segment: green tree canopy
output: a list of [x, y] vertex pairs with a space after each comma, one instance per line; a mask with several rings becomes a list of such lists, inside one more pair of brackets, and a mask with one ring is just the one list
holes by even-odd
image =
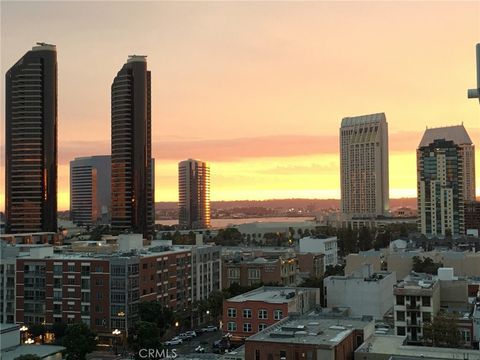
[[156, 325], [160, 337], [163, 336], [167, 329], [173, 324], [174, 320], [174, 315], [171, 309], [164, 307], [160, 302], [154, 301], [147, 302], [141, 302], [139, 305], [139, 316], [141, 321], [146, 322], [154, 323]]
[[433, 274], [431, 275], [437, 274], [439, 268], [443, 266], [443, 264], [434, 262], [430, 257], [426, 257], [422, 260], [419, 256], [414, 256], [412, 260], [413, 264], [412, 268], [414, 272]]
[[158, 349], [160, 350], [164, 347], [160, 341], [160, 334], [158, 329], [155, 323], [151, 322], [141, 321], [137, 321], [130, 330], [127, 341], [129, 346], [134, 352], [137, 359], [139, 359], [139, 351], [142, 349]]
[[432, 322], [424, 324], [423, 333], [423, 340], [426, 345], [441, 347], [458, 348], [463, 344], [462, 338], [457, 321], [457, 315], [453, 313], [440, 313], [434, 317]]
[[67, 360], [84, 360], [86, 355], [87, 354], [95, 350], [96, 344], [96, 334], [92, 332], [86, 324], [82, 323], [76, 323], [67, 326], [65, 334], [62, 343], [66, 348], [65, 354]]

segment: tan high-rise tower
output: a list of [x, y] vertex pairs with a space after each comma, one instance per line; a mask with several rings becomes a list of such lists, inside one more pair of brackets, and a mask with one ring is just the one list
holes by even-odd
[[389, 208], [389, 179], [388, 156], [388, 125], [384, 113], [352, 117], [347, 117], [342, 120], [340, 131], [340, 156], [341, 178], [341, 211], [347, 218], [358, 217], [366, 218], [387, 215]]
[[179, 224], [181, 228], [188, 229], [202, 229], [210, 227], [210, 168], [208, 163], [196, 160], [189, 159], [179, 163]]

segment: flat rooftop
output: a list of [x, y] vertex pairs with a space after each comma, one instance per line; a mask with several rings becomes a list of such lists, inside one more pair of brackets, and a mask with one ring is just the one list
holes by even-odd
[[61, 346], [45, 345], [23, 345], [15, 347], [0, 351], [2, 360], [13, 360], [20, 356], [30, 354], [36, 355], [40, 357], [40, 358], [44, 358], [48, 356], [53, 355], [65, 350], [65, 347]]
[[356, 329], [362, 330], [371, 323], [373, 327], [373, 321], [369, 320], [363, 320], [359, 318], [326, 318], [318, 316], [314, 314], [298, 317], [291, 316], [248, 338], [247, 341], [272, 342], [298, 344], [310, 344], [325, 348], [332, 348], [340, 343]]
[[386, 354], [394, 356], [434, 359], [459, 359], [480, 360], [480, 351], [476, 350], [461, 349], [430, 347], [404, 345], [405, 340], [405, 336], [385, 335], [371, 335], [354, 353], [369, 353]]
[[297, 293], [304, 291], [319, 290], [315, 288], [287, 287], [268, 287], [264, 286], [248, 292], [231, 298], [226, 301], [234, 302], [258, 301], [272, 303], [287, 303], [294, 299]]

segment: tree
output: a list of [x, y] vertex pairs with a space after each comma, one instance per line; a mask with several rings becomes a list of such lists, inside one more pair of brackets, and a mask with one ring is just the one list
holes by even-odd
[[128, 339], [127, 339], [129, 347], [134, 351], [136, 359], [139, 359], [139, 351], [142, 349], [156, 349], [160, 350], [164, 347], [160, 341], [160, 335], [157, 327], [154, 322], [138, 321], [133, 326], [129, 331]]
[[92, 332], [88, 326], [84, 323], [76, 323], [67, 326], [65, 335], [63, 339], [62, 343], [66, 348], [65, 354], [67, 360], [84, 360], [86, 355], [87, 354], [95, 350], [96, 344], [96, 334]]
[[338, 265], [340, 264], [332, 266], [333, 265], [330, 265], [326, 266], [326, 268], [324, 276], [325, 277], [336, 275], [344, 275], [344, 273], [345, 265]]
[[160, 302], [154, 301], [148, 302], [141, 302], [139, 305], [139, 313], [140, 321], [155, 323], [160, 337], [163, 336], [167, 329], [173, 324], [174, 320], [174, 315], [171, 309], [164, 307]]
[[55, 322], [50, 326], [49, 331], [53, 333], [55, 338], [55, 343], [61, 343], [62, 339], [65, 335], [67, 327], [67, 324], [63, 323], [64, 322], [60, 323]]
[[372, 249], [372, 236], [368, 227], [362, 227], [359, 232], [358, 235], [358, 246], [360, 251], [366, 251]]
[[424, 324], [423, 331], [423, 340], [426, 345], [440, 347], [459, 348], [463, 343], [461, 334], [457, 322], [457, 315], [454, 313], [440, 313], [434, 317], [432, 322]]
[[26, 354], [24, 355], [20, 355], [13, 359], [16, 360], [41, 360], [41, 357], [37, 356], [39, 355], [30, 354]]
[[443, 266], [443, 264], [434, 262], [430, 257], [426, 257], [422, 260], [419, 256], [414, 256], [412, 260], [413, 261], [413, 265], [412, 267], [413, 271], [421, 273], [433, 274], [431, 275], [437, 274], [439, 268]]

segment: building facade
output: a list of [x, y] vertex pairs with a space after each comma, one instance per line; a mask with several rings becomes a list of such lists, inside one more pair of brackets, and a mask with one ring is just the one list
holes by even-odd
[[5, 103], [6, 117], [5, 158], [5, 201], [6, 233], [43, 232], [57, 232], [57, 55], [55, 45], [40, 43], [29, 51], [6, 72], [6, 99]]
[[329, 307], [346, 307], [350, 308], [350, 315], [355, 317], [364, 315], [371, 316], [375, 319], [382, 320], [384, 316], [394, 305], [393, 287], [396, 283], [396, 278], [395, 273], [385, 272], [376, 272], [371, 274], [367, 273], [362, 273], [352, 274], [345, 276], [330, 276], [324, 279], [324, 291], [326, 303], [322, 306]]
[[249, 286], [260, 283], [267, 284], [273, 284], [287, 286], [295, 285], [297, 276], [297, 258], [280, 256], [276, 258], [266, 258], [260, 257], [253, 259], [224, 259], [222, 266], [222, 278], [223, 288], [228, 288], [234, 283], [244, 286]]
[[179, 163], [179, 224], [182, 229], [204, 229], [210, 227], [210, 168], [208, 163], [196, 160], [189, 159]]
[[395, 335], [406, 336], [408, 341], [412, 343], [420, 342], [423, 337], [423, 326], [427, 323], [431, 322], [440, 309], [440, 286], [437, 280], [424, 274], [416, 274], [414, 273], [406, 277], [403, 282], [395, 285], [393, 289], [393, 293], [395, 297], [394, 314]]
[[423, 235], [463, 235], [465, 231], [464, 202], [475, 200], [475, 179], [474, 146], [464, 127], [462, 125], [442, 128], [427, 129], [417, 149], [417, 195], [418, 213], [420, 217], [419, 229]]
[[93, 156], [77, 158], [70, 162], [70, 213], [71, 219], [75, 224], [80, 225], [107, 224], [109, 221], [109, 215], [111, 204], [111, 156]]
[[311, 313], [303, 316], [296, 316], [292, 315], [287, 318], [248, 338], [245, 343], [245, 359], [260, 360], [283, 360], [292, 359], [321, 360], [325, 359], [334, 360], [353, 360], [354, 352], [374, 331], [374, 321], [365, 319], [340, 317], [334, 318], [323, 317], [319, 314]]
[[313, 309], [320, 303], [320, 290], [315, 288], [262, 287], [224, 301], [223, 306], [223, 324], [225, 324], [223, 331], [237, 338], [246, 338], [276, 323], [291, 313], [304, 314]]
[[192, 300], [197, 301], [206, 300], [212, 292], [221, 291], [222, 287], [221, 274], [222, 276], [221, 267], [222, 262], [220, 246], [199, 245], [191, 246], [192, 270]]
[[333, 266], [337, 265], [338, 261], [338, 254], [337, 237], [320, 238], [312, 237], [306, 237], [299, 239], [298, 247], [300, 253], [321, 253], [325, 254], [324, 263], [324, 271], [327, 266]]
[[470, 229], [477, 230], [480, 234], [480, 201], [469, 201], [465, 202], [464, 212], [465, 218], [465, 230], [472, 230]]
[[386, 215], [389, 209], [389, 176], [388, 153], [388, 125], [384, 113], [352, 117], [342, 119], [340, 131], [341, 203], [341, 211], [347, 217], [373, 217]]
[[154, 163], [151, 157], [151, 75], [147, 68], [146, 56], [131, 55], [127, 61], [114, 79], [111, 89], [111, 132], [112, 137], [111, 166], [111, 203], [112, 229], [119, 231], [130, 231], [143, 234], [145, 238], [151, 238], [154, 231]]

